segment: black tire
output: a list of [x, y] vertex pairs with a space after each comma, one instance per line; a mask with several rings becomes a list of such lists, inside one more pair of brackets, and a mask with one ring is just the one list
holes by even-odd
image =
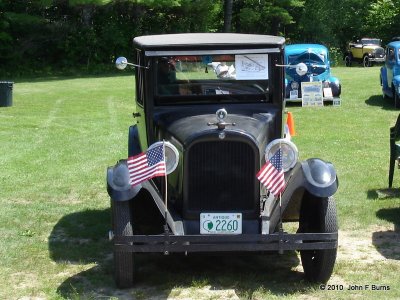
[[351, 57], [348, 55], [346, 55], [344, 59], [345, 63], [346, 68], [347, 67], [351, 67], [352, 63]]
[[384, 91], [382, 86], [382, 97], [384, 100], [388, 99], [388, 97]]
[[[119, 288], [129, 288], [133, 286], [135, 278], [134, 273], [134, 257], [133, 253], [129, 252], [122, 252], [114, 250], [114, 276], [116, 284]], [[113, 232], [115, 236], [132, 236], [133, 234], [131, 211], [131, 206], [130, 208], [131, 201], [111, 201], [112, 218], [113, 228]]]
[[364, 56], [363, 61], [363, 66], [366, 67], [371, 67], [371, 63], [370, 60], [368, 56]]
[[400, 107], [400, 98], [398, 94], [394, 88], [393, 89], [393, 95], [394, 105], [396, 109], [399, 109]]
[[[336, 211], [336, 206], [333, 197], [324, 198], [314, 197], [310, 195], [303, 200], [300, 218], [299, 232], [307, 233], [330, 233], [337, 232], [338, 230]], [[335, 264], [337, 252], [337, 248], [332, 249], [314, 250], [301, 250], [300, 253], [302, 264], [306, 279], [312, 282], [322, 283], [326, 283], [331, 276]]]

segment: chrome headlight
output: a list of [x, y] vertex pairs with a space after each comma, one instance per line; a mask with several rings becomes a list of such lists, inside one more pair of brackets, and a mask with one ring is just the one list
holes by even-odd
[[294, 81], [292, 83], [291, 81], [291, 86], [292, 90], [296, 90], [300, 87], [299, 86], [298, 82]]
[[294, 143], [288, 140], [284, 139], [277, 139], [268, 144], [265, 150], [265, 160], [268, 161], [276, 152], [280, 148], [282, 152], [282, 168], [285, 173], [287, 171], [294, 167], [297, 161], [298, 157], [298, 150]]
[[[173, 172], [176, 168], [178, 164], [179, 160], [179, 153], [177, 149], [174, 145], [169, 142], [165, 141], [164, 144], [165, 153], [166, 173], [167, 175]], [[149, 150], [160, 145], [162, 145], [162, 141], [152, 144], [149, 148]]]

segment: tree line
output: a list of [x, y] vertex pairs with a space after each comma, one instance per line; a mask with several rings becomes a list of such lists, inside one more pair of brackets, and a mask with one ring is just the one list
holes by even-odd
[[329, 0], [325, 1], [317, 0], [0, 0], [0, 79], [12, 76], [94, 73], [103, 73], [111, 70], [113, 62], [117, 56], [123, 55], [130, 56], [133, 37], [138, 35], [189, 32], [234, 32], [279, 35], [284, 36], [290, 44], [308, 42], [324, 44], [330, 48], [334, 59], [339, 62], [348, 42], [364, 36], [381, 38], [385, 44], [393, 37], [400, 35], [396, 28], [400, 28], [400, 0]]

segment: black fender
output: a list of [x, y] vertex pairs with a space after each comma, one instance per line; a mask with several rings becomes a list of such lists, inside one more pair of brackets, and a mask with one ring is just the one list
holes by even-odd
[[[129, 184], [129, 173], [126, 161], [126, 159], [122, 159], [117, 162], [116, 165], [107, 168], [106, 178], [107, 184], [107, 191], [111, 199], [117, 201], [127, 201], [133, 198], [138, 194], [142, 187], [142, 185], [140, 184], [133, 187]], [[140, 145], [138, 129], [136, 125], [129, 126], [128, 139], [128, 157], [136, 155], [142, 153]]]
[[127, 201], [133, 198], [138, 194], [142, 187], [141, 183], [133, 187], [129, 184], [129, 172], [126, 160], [127, 159], [118, 161], [116, 165], [111, 167], [108, 167], [106, 176], [107, 184], [107, 191], [111, 199], [115, 201]]
[[128, 157], [136, 155], [141, 153], [142, 151], [140, 144], [139, 138], [139, 134], [138, 130], [137, 125], [133, 125], [129, 127], [128, 140]]
[[271, 215], [271, 230], [273, 231], [278, 223], [280, 218], [280, 210], [282, 211], [284, 220], [290, 221], [294, 221], [298, 220], [303, 197], [306, 192], [317, 197], [329, 197], [335, 194], [339, 185], [336, 171], [334, 167], [330, 162], [326, 162], [317, 158], [313, 158], [302, 162], [298, 162], [293, 169], [285, 174], [286, 186], [284, 191], [281, 196], [282, 209], [280, 209], [278, 205], [279, 201], [276, 201], [276, 204]]
[[317, 158], [313, 158], [303, 162], [301, 164], [302, 173], [304, 177], [304, 186], [307, 191], [313, 195], [320, 197], [328, 197], [333, 195], [337, 191], [338, 185], [338, 181], [336, 171], [333, 164], [329, 163]]

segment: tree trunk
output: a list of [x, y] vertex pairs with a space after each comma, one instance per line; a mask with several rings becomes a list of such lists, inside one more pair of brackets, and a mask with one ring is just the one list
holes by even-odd
[[233, 0], [224, 0], [224, 32], [231, 32], [232, 22], [232, 16]]

